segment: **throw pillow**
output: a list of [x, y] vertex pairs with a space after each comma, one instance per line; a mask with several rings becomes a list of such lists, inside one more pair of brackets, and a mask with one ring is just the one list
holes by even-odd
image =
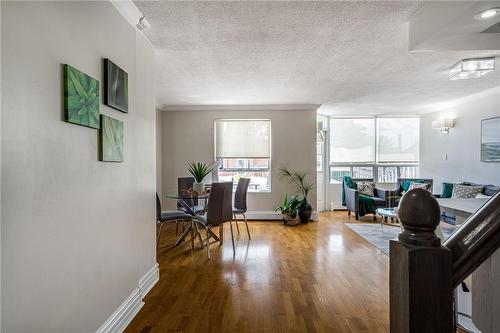
[[360, 181], [358, 182], [357, 183], [357, 188], [360, 194], [364, 194], [364, 195], [373, 197], [374, 195], [375, 186], [375, 182], [365, 181]]
[[442, 184], [442, 191], [441, 198], [451, 198], [453, 193], [453, 183], [446, 183], [446, 182]]
[[492, 197], [481, 193], [478, 194], [477, 194], [475, 198], [488, 198], [488, 199]]
[[475, 185], [471, 185], [455, 184], [454, 183], [453, 188], [452, 198], [475, 198], [477, 194], [481, 193], [484, 187], [485, 186]]
[[411, 181], [409, 180], [405, 180], [401, 182], [401, 186], [402, 192], [406, 192], [408, 191], [410, 184], [411, 186]]
[[412, 182], [409, 187], [408, 190], [414, 189], [417, 188], [423, 189], [428, 191], [430, 186], [430, 183], [420, 183]]
[[425, 181], [421, 179], [406, 179], [401, 182], [401, 188], [402, 192], [406, 192], [408, 191], [411, 184], [414, 183], [425, 183]]

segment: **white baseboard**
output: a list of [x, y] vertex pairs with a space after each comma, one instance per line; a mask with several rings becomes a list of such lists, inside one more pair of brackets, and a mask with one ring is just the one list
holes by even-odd
[[159, 265], [160, 264], [156, 263], [155, 264], [139, 281], [139, 287], [141, 295], [142, 300], [147, 294], [159, 280]]
[[138, 287], [134, 289], [130, 295], [96, 332], [97, 333], [122, 333], [132, 320], [137, 314], [144, 304], [143, 299], [156, 283], [159, 279], [159, 267], [157, 262], [147, 273], [143, 275], [138, 282]]
[[[271, 211], [248, 211], [246, 214], [247, 219], [250, 220], [272, 220], [281, 221], [283, 216], [279, 213]], [[317, 214], [318, 213], [314, 212], [311, 217], [312, 220], [317, 221]], [[237, 215], [238, 220], [239, 219], [243, 219], [241, 215]]]

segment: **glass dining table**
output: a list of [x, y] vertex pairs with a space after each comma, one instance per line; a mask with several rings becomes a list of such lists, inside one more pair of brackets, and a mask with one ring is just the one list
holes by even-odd
[[[166, 194], [166, 199], [175, 199], [184, 209], [184, 211], [192, 216], [196, 216], [205, 214], [209, 196], [209, 192], [200, 193], [192, 192], [187, 192], [185, 193]], [[176, 242], [175, 245], [181, 244], [190, 233], [191, 237], [191, 246], [194, 250], [194, 240], [197, 236], [203, 249], [204, 246], [198, 224], [201, 224], [203, 229], [206, 227], [199, 221], [195, 219], [191, 219], [188, 228], [186, 228]], [[219, 238], [212, 230], [208, 229], [209, 237], [212, 237], [217, 241], [221, 240]], [[199, 203], [201, 200], [203, 202], [202, 209], [199, 209]]]

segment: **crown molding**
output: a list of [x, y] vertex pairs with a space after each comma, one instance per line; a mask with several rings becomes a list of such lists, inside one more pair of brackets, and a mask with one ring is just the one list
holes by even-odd
[[257, 104], [255, 105], [162, 105], [157, 109], [160, 111], [170, 111], [168, 112], [177, 111], [247, 111], [302, 111], [307, 110], [316, 111], [322, 104]]

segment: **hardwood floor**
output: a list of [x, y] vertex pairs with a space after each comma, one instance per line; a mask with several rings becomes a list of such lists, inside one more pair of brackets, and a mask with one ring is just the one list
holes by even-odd
[[163, 233], [158, 253], [158, 261], [160, 265], [160, 280], [145, 299], [146, 303], [126, 331], [143, 333], [174, 332], [388, 332], [389, 313], [388, 302], [388, 257], [344, 225], [343, 222], [355, 222], [354, 217], [347, 217], [347, 212], [321, 213], [319, 222], [289, 228], [278, 222], [249, 222], [252, 240], [248, 240], [244, 226], [237, 240], [236, 254], [233, 258], [229, 229], [226, 225], [223, 247], [216, 243], [211, 244], [212, 259], [208, 262], [206, 251], [200, 250], [191, 251], [189, 241], [178, 247], [173, 246], [175, 239], [175, 226], [169, 226]]

